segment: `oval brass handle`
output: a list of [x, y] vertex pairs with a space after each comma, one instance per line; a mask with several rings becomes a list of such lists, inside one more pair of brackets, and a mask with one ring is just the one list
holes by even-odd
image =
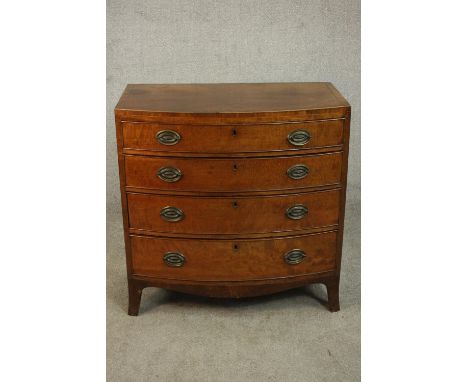
[[163, 131], [159, 131], [156, 135], [156, 138], [159, 142], [160, 143], [164, 145], [174, 145], [178, 143], [181, 139], [181, 136], [176, 131], [170, 130], [161, 130]]
[[284, 255], [284, 259], [287, 264], [293, 265], [301, 263], [305, 258], [306, 256], [305, 252], [299, 249], [293, 249]]
[[302, 164], [298, 164], [298, 165], [293, 166], [287, 170], [287, 174], [291, 179], [295, 179], [296, 180], [305, 178], [309, 173], [309, 169], [306, 165]]
[[310, 135], [308, 131], [304, 130], [296, 130], [287, 135], [288, 141], [293, 145], [298, 146], [302, 146], [307, 144], [310, 140]]
[[286, 210], [286, 214], [288, 218], [294, 220], [298, 220], [304, 218], [308, 213], [308, 209], [305, 205], [301, 204], [297, 204], [290, 207]]
[[182, 173], [179, 169], [171, 167], [164, 167], [160, 169], [159, 168], [158, 174], [157, 174], [160, 179], [166, 182], [176, 182], [180, 180], [183, 174]]
[[176, 252], [169, 252], [164, 255], [163, 260], [166, 265], [172, 267], [182, 267], [185, 263], [185, 257], [183, 254]]
[[185, 216], [184, 212], [180, 209], [176, 207], [171, 206], [167, 206], [162, 209], [160, 213], [161, 218], [166, 221], [171, 222], [177, 222], [183, 219]]

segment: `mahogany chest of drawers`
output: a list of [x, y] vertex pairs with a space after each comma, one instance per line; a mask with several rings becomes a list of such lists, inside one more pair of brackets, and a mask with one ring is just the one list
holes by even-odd
[[351, 109], [348, 103], [330, 83], [271, 83], [254, 84], [128, 85], [115, 109], [115, 114], [129, 293], [129, 315], [138, 315], [142, 289], [149, 286], [214, 297], [242, 297], [263, 295], [314, 283], [323, 283], [327, 287], [329, 311], [339, 311], [339, 285], [346, 188], [349, 130]]

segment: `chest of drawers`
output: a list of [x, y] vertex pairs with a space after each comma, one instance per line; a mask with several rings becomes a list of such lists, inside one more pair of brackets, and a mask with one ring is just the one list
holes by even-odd
[[322, 283], [327, 287], [329, 311], [339, 311], [339, 285], [345, 202], [350, 114], [350, 105], [330, 83], [272, 83], [255, 84], [128, 85], [115, 109], [115, 115], [129, 294], [129, 315], [138, 315], [143, 287], [153, 286], [212, 297], [231, 297], [236, 298], [268, 294], [313, 283]]

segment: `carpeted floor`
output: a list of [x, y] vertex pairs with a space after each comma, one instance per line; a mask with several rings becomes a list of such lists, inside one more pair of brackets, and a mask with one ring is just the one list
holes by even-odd
[[155, 288], [146, 288], [143, 293], [139, 317], [127, 316], [127, 295], [123, 235], [120, 215], [108, 215], [107, 306], [107, 381], [221, 382], [254, 381], [321, 382], [360, 381], [360, 203], [350, 201], [347, 207], [340, 294], [341, 312], [331, 314], [318, 300], [327, 298], [325, 289], [319, 284], [270, 296], [240, 300], [220, 300], [191, 296]]

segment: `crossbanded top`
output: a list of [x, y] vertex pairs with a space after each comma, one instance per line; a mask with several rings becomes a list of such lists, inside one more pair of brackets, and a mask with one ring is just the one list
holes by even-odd
[[321, 109], [343, 109], [343, 115], [350, 106], [330, 82], [308, 82], [306, 83], [234, 83], [212, 84], [128, 84], [115, 109], [117, 111], [194, 114], [215, 114], [260, 113], [302, 111]]

